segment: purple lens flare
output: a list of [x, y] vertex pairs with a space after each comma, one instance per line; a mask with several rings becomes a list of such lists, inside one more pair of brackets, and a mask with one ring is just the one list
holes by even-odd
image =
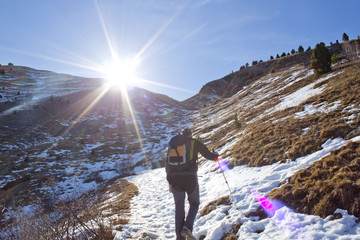
[[218, 163], [216, 167], [218, 169], [224, 172], [230, 170], [228, 166], [228, 162], [220, 156], [214, 161]]
[[285, 205], [278, 200], [270, 199], [255, 191], [250, 189], [250, 191], [267, 215], [272, 218], [277, 210], [285, 206]]

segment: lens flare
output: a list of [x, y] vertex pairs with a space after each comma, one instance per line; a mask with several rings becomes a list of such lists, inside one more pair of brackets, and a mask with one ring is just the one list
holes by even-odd
[[255, 191], [250, 189], [250, 191], [267, 215], [272, 218], [277, 210], [285, 206], [283, 203], [278, 200], [270, 199]]
[[217, 165], [216, 168], [224, 172], [230, 170], [228, 166], [228, 161], [227, 161], [220, 156], [214, 161], [218, 164]]

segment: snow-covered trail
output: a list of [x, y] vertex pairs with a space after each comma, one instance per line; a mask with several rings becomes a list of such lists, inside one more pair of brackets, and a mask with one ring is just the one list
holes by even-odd
[[[355, 222], [356, 218], [347, 214], [346, 211], [339, 210], [344, 218], [333, 220], [329, 218], [323, 219], [317, 216], [296, 213], [285, 207], [278, 210], [273, 218], [267, 218], [259, 221], [253, 218], [244, 217], [245, 215], [256, 210], [259, 205], [248, 189], [252, 189], [265, 195], [273, 189], [279, 186], [280, 182], [289, 177], [299, 170], [305, 168], [328, 154], [333, 150], [337, 149], [349, 142], [338, 138], [326, 142], [321, 150], [309, 155], [287, 163], [281, 164], [276, 163], [268, 166], [251, 168], [244, 166], [239, 166], [225, 172], [233, 197], [231, 206], [219, 205], [214, 211], [202, 217], [197, 216], [194, 227], [194, 235], [198, 238], [204, 234], [206, 240], [219, 240], [228, 232], [235, 223], [243, 223], [238, 233], [238, 239], [275, 239], [279, 240], [298, 239], [359, 239], [360, 229], [360, 224]], [[125, 225], [123, 231], [117, 233], [115, 239], [119, 240], [126, 239], [175, 239], [174, 204], [172, 195], [169, 191], [164, 168], [142, 172], [138, 175], [128, 177], [127, 179], [137, 185], [140, 193], [132, 199], [131, 213], [132, 213], [129, 224]], [[211, 161], [206, 161], [199, 167], [200, 202], [200, 210], [208, 203], [224, 196], [229, 195], [229, 191], [226, 185], [222, 173], [218, 170], [214, 172], [215, 164]], [[351, 141], [360, 141], [359, 136]]]
[[140, 237], [148, 235], [152, 239], [174, 239], [175, 235], [174, 228], [175, 224], [174, 213], [174, 201], [172, 195], [169, 191], [164, 168], [147, 171], [139, 175], [126, 178], [139, 187], [139, 194], [133, 198], [131, 209], [131, 219], [129, 224], [125, 226], [125, 231], [115, 239], [126, 239], [126, 237], [133, 236]]

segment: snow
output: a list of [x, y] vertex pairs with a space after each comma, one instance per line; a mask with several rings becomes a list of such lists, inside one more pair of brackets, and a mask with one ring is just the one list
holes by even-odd
[[331, 112], [335, 110], [340, 106], [341, 106], [341, 101], [336, 101], [330, 105], [323, 103], [318, 105], [308, 104], [304, 106], [304, 111], [295, 113], [295, 118], [303, 118], [307, 116], [308, 115], [313, 115], [317, 113], [318, 112], [323, 113], [327, 113]]
[[[347, 141], [340, 138], [330, 139], [322, 145], [323, 149], [311, 154], [283, 164], [275, 163], [269, 166], [257, 167], [238, 166], [224, 173], [230, 186], [232, 204], [229, 206], [219, 205], [217, 209], [204, 216], [196, 218], [193, 233], [198, 238], [202, 235], [206, 235], [206, 239], [219, 239], [231, 229], [232, 225], [241, 221], [242, 225], [237, 235], [239, 239], [345, 239], [359, 239], [360, 229], [360, 224], [356, 223], [356, 218], [340, 208], [336, 211], [342, 214], [342, 218], [333, 220], [329, 217], [325, 219], [316, 216], [297, 213], [285, 206], [277, 210], [274, 216], [260, 221], [253, 217], [245, 217], [245, 215], [256, 210], [259, 205], [251, 194], [250, 189], [265, 195], [273, 189], [278, 187], [280, 183], [301, 169], [305, 168], [328, 154], [333, 150], [337, 149], [351, 141], [360, 141], [360, 136]], [[144, 232], [153, 239], [175, 239], [175, 225], [174, 218], [175, 212], [172, 194], [168, 190], [168, 185], [164, 168], [141, 172], [134, 176], [125, 178], [139, 187], [139, 194], [132, 199], [130, 223], [125, 225], [123, 231], [117, 231], [115, 239], [128, 239], [133, 238], [142, 239]], [[229, 195], [229, 190], [225, 183], [223, 174], [218, 170], [213, 172], [216, 163], [206, 160], [200, 164], [198, 175], [200, 190], [200, 209], [204, 208], [206, 204], [223, 196]]]
[[299, 89], [293, 93], [289, 95], [284, 97], [281, 103], [280, 102], [278, 106], [275, 106], [276, 111], [280, 111], [290, 107], [293, 107], [298, 105], [302, 102], [313, 96], [317, 95], [321, 93], [324, 87], [314, 88], [315, 85], [320, 83], [324, 81], [341, 73], [342, 72], [339, 73], [329, 74], [325, 77], [321, 78], [315, 82], [307, 85], [302, 88]]

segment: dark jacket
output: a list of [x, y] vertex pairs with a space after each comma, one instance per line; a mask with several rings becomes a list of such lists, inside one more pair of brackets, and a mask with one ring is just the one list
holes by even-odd
[[[183, 185], [194, 184], [194, 180], [196, 179], [196, 184], [197, 182], [197, 175], [198, 167], [197, 163], [198, 157], [198, 153], [199, 153], [204, 157], [210, 160], [215, 160], [218, 156], [218, 154], [210, 152], [206, 146], [204, 144], [197, 140], [192, 138], [187, 138], [185, 142], [187, 148], [190, 149], [191, 141], [194, 141], [193, 150], [193, 156], [190, 160], [191, 163], [189, 168], [185, 170], [181, 171], [172, 169], [166, 166], [167, 180], [168, 181], [170, 185], [175, 186], [180, 184]], [[184, 180], [189, 183], [184, 183]], [[194, 176], [195, 177], [190, 177], [190, 176]]]

